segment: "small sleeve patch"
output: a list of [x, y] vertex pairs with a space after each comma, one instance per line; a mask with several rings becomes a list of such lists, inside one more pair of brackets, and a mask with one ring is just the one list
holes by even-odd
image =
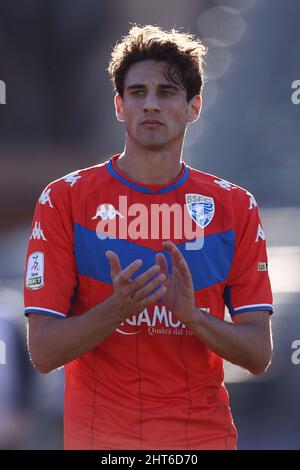
[[36, 290], [44, 287], [44, 252], [34, 252], [29, 256], [27, 265], [26, 278], [26, 288], [30, 290]]
[[257, 271], [268, 271], [268, 262], [258, 262]]

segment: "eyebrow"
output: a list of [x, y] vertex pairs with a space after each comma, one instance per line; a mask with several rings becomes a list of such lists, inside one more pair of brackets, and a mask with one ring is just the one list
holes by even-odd
[[[161, 89], [170, 89], [179, 90], [179, 88], [177, 85], [170, 83], [166, 83], [168, 84], [158, 84], [158, 87]], [[141, 89], [145, 88], [145, 84], [141, 84], [137, 83], [135, 84], [130, 85], [126, 88], [129, 90], [136, 89]]]

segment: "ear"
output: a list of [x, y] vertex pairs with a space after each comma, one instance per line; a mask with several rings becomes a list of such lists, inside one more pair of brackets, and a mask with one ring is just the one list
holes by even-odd
[[200, 115], [202, 102], [201, 97], [200, 95], [195, 95], [190, 101], [188, 104], [188, 123], [191, 123], [197, 120], [199, 120], [198, 119]]
[[124, 114], [124, 109], [122, 97], [118, 94], [115, 96], [114, 103], [115, 101], [115, 110], [117, 119], [119, 122], [123, 122], [125, 121]]

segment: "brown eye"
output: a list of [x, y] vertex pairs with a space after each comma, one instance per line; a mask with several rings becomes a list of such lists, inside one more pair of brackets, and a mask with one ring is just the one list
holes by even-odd
[[136, 90], [131, 93], [131, 94], [136, 96], [140, 96], [144, 95], [144, 91], [142, 90]]
[[173, 91], [169, 90], [161, 90], [161, 94], [164, 96], [171, 96], [175, 93]]

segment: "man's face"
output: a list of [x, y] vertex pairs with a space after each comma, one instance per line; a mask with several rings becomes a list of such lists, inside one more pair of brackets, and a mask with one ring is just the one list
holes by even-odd
[[181, 88], [176, 84], [168, 80], [165, 76], [166, 63], [146, 60], [132, 65], [129, 69], [125, 78], [123, 98], [116, 96], [116, 112], [119, 120], [124, 122], [127, 134], [127, 139], [149, 150], [159, 150], [169, 148], [175, 141], [182, 142], [187, 124], [198, 118], [201, 101], [198, 95], [193, 97], [188, 104], [186, 97], [186, 90]]

